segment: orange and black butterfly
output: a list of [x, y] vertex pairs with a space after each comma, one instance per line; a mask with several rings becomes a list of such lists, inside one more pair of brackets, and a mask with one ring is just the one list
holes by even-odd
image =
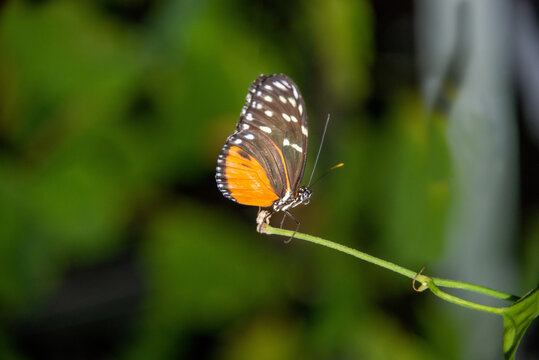
[[268, 220], [273, 213], [282, 211], [288, 214], [288, 210], [300, 204], [308, 204], [311, 194], [309, 187], [299, 185], [303, 176], [307, 154], [308, 138], [308, 128], [305, 104], [296, 84], [284, 74], [276, 74], [268, 76], [261, 75], [251, 84], [235, 132], [229, 136], [218, 157], [216, 171], [216, 181], [219, 189], [225, 197], [240, 204], [271, 208], [264, 220]]

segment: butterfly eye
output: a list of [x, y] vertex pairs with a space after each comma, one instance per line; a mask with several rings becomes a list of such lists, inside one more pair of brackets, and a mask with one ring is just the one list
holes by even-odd
[[301, 197], [302, 201], [301, 202], [305, 205], [309, 204], [312, 191], [309, 187], [302, 186], [299, 190], [298, 196]]

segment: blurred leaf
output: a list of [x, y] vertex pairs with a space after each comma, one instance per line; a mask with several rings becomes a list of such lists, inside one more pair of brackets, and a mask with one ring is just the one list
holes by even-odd
[[52, 285], [70, 262], [89, 262], [113, 248], [121, 239], [119, 235], [126, 220], [126, 200], [129, 184], [124, 181], [122, 163], [114, 145], [102, 136], [120, 118], [132, 96], [131, 90], [143, 66], [134, 38], [118, 26], [102, 17], [85, 2], [57, 1], [36, 6], [25, 2], [10, 2], [0, 14], [0, 77], [9, 79], [0, 89], [0, 104], [9, 104], [0, 120], [2, 148], [0, 167], [0, 222], [4, 224], [0, 241], [0, 263], [5, 264], [4, 278], [0, 280], [1, 301], [20, 308]]
[[539, 287], [537, 287], [531, 291], [514, 304], [504, 309], [503, 313], [504, 321], [504, 343], [503, 347], [506, 359], [514, 359], [518, 346], [526, 331], [533, 321], [539, 314]]
[[25, 275], [27, 274], [27, 269], [21, 261], [21, 253], [23, 248], [21, 235], [28, 226], [21, 214], [22, 210], [17, 202], [17, 198], [21, 192], [19, 187], [12, 183], [12, 178], [0, 167], [0, 222], [3, 226], [0, 226], [0, 308], [2, 312], [6, 309], [10, 309], [10, 313], [25, 300], [24, 284], [29, 280]]
[[432, 260], [441, 253], [445, 236], [446, 220], [449, 204], [449, 155], [445, 138], [445, 127], [434, 119], [428, 119], [418, 98], [412, 96], [405, 96], [396, 106], [394, 117], [396, 121], [393, 131], [384, 146], [391, 148], [388, 173], [382, 188], [386, 190], [380, 213], [386, 221], [388, 251], [395, 252], [394, 257], [402, 264], [419, 264]]
[[54, 235], [59, 243], [53, 244], [55, 251], [80, 251], [88, 255], [88, 250], [110, 246], [113, 239], [118, 238], [118, 234], [126, 218], [124, 201], [129, 184], [124, 181], [123, 160], [115, 149], [113, 144], [90, 132], [71, 147], [69, 151], [59, 154], [50, 165], [28, 180], [27, 194], [36, 217], [45, 231]]
[[454, 314], [447, 311], [447, 307], [454, 306], [441, 302], [438, 298], [432, 297], [423, 298], [419, 306], [415, 306], [410, 310], [419, 315], [415, 317], [420, 325], [419, 333], [424, 335], [425, 340], [438, 356], [448, 359], [457, 359], [462, 358], [461, 353], [464, 345], [459, 336], [459, 329], [455, 325], [453, 321]]
[[209, 209], [193, 204], [185, 203], [180, 206], [166, 210], [152, 222], [143, 250], [152, 291], [148, 304], [148, 313], [140, 330], [141, 347], [134, 350], [139, 358], [147, 358], [151, 354], [161, 358], [170, 357], [177, 345], [176, 340], [180, 334], [188, 328], [205, 328], [219, 326], [234, 319], [238, 319], [255, 306], [259, 308], [267, 306], [283, 295], [284, 288], [282, 278], [286, 276], [277, 256], [255, 242], [269, 239], [256, 233], [254, 226], [246, 232], [231, 218], [216, 214]]
[[520, 251], [523, 258], [522, 262], [523, 288], [530, 288], [536, 285], [539, 281], [539, 261], [536, 260], [539, 258], [539, 212], [530, 216], [530, 220], [524, 230], [524, 240], [523, 247]]
[[[340, 232], [337, 237], [351, 237], [357, 239], [363, 249], [370, 244], [375, 244], [378, 254], [385, 253], [385, 257], [409, 266], [419, 265], [434, 259], [443, 249], [450, 196], [449, 188], [450, 162], [445, 136], [445, 125], [433, 119], [427, 119], [419, 100], [414, 95], [405, 95], [400, 98], [385, 124], [377, 128], [362, 125], [348, 126], [341, 135], [341, 158], [346, 165], [331, 179], [337, 183], [331, 201], [334, 205], [332, 223]], [[353, 215], [354, 221], [349, 221], [349, 214]]]
[[27, 145], [30, 140], [35, 156], [43, 156], [43, 146], [59, 145], [58, 141], [71, 134], [78, 134], [88, 126], [116, 119], [130, 94], [129, 90], [141, 65], [141, 58], [136, 56], [133, 38], [111, 23], [103, 20], [83, 2], [50, 2], [42, 6], [32, 6], [22, 2], [12, 2], [1, 12], [0, 31], [0, 74], [7, 74], [9, 88], [0, 93], [0, 100], [6, 96], [11, 98], [11, 111], [4, 120], [3, 127], [8, 130], [13, 141]]
[[443, 354], [433, 352], [430, 345], [420, 338], [400, 327], [384, 314], [371, 312], [365, 315], [352, 334], [353, 338], [349, 345], [346, 358], [369, 359], [393, 359], [397, 360], [416, 359], [451, 359]]
[[334, 358], [350, 341], [350, 334], [367, 311], [370, 298], [368, 287], [365, 281], [366, 275], [363, 271], [364, 266], [355, 259], [322, 247], [318, 247], [312, 244], [305, 244], [302, 248], [309, 249], [313, 257], [312, 281], [314, 281], [310, 304], [313, 309], [312, 319], [309, 329], [309, 339], [308, 350], [303, 353], [311, 354], [305, 358]]
[[299, 346], [301, 337], [301, 328], [295, 323], [290, 320], [281, 319], [279, 315], [267, 315], [269, 316], [256, 318], [249, 323], [240, 327], [234, 327], [228, 330], [226, 345], [218, 359], [223, 359], [238, 360], [265, 359], [269, 360], [278, 359], [282, 360], [302, 358], [305, 351], [300, 352]]
[[285, 71], [278, 53], [265, 51], [263, 42], [244, 28], [241, 10], [220, 1], [165, 2], [152, 18], [155, 25], [149, 32], [146, 45], [149, 52], [159, 51], [160, 57], [152, 57], [152, 71], [147, 78], [147, 91], [155, 107], [160, 141], [152, 142], [151, 151], [158, 150], [161, 161], [160, 165], [166, 168], [182, 168], [182, 181], [188, 181], [198, 171], [213, 168], [216, 157], [227, 136], [233, 131], [249, 85], [262, 72]]
[[328, 87], [322, 96], [326, 97], [328, 93], [333, 94], [335, 99], [346, 106], [356, 106], [366, 94], [368, 90], [369, 70], [368, 66], [372, 57], [372, 22], [371, 15], [372, 11], [368, 1], [346, 0], [325, 1], [309, 1], [305, 4], [310, 23], [312, 40], [312, 45], [316, 54], [316, 59], [322, 63], [317, 65], [324, 69], [324, 82]]
[[9, 337], [3, 332], [5, 331], [0, 331], [0, 357], [4, 360], [13, 360], [22, 359], [22, 357], [18, 356], [16, 352], [14, 350], [12, 346], [12, 345], [8, 339]]

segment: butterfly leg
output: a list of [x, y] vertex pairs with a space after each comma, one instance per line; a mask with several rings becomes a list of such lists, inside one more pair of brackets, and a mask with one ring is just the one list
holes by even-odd
[[[288, 244], [292, 239], [295, 235], [299, 229], [300, 225], [300, 222], [290, 213], [288, 211], [284, 211], [285, 216], [289, 216], [296, 224], [296, 229], [295, 229], [293, 234], [292, 235], [289, 239], [284, 241], [284, 243]], [[284, 218], [283, 216], [283, 220], [284, 222]], [[282, 225], [281, 223], [281, 227], [282, 229]]]
[[280, 225], [281, 230], [283, 227], [284, 222], [287, 215], [287, 212], [283, 212], [283, 215]]

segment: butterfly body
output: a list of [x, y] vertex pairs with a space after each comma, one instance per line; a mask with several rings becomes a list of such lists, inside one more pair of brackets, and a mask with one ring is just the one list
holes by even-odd
[[217, 186], [224, 196], [240, 204], [271, 208], [270, 215], [276, 212], [286, 211], [300, 204], [308, 204], [312, 191], [307, 187], [299, 185], [303, 176], [306, 160], [308, 140], [308, 128], [305, 104], [297, 86], [290, 78], [283, 74], [275, 74], [269, 76], [261, 75], [251, 84], [235, 132], [229, 136], [218, 157], [216, 172]]

